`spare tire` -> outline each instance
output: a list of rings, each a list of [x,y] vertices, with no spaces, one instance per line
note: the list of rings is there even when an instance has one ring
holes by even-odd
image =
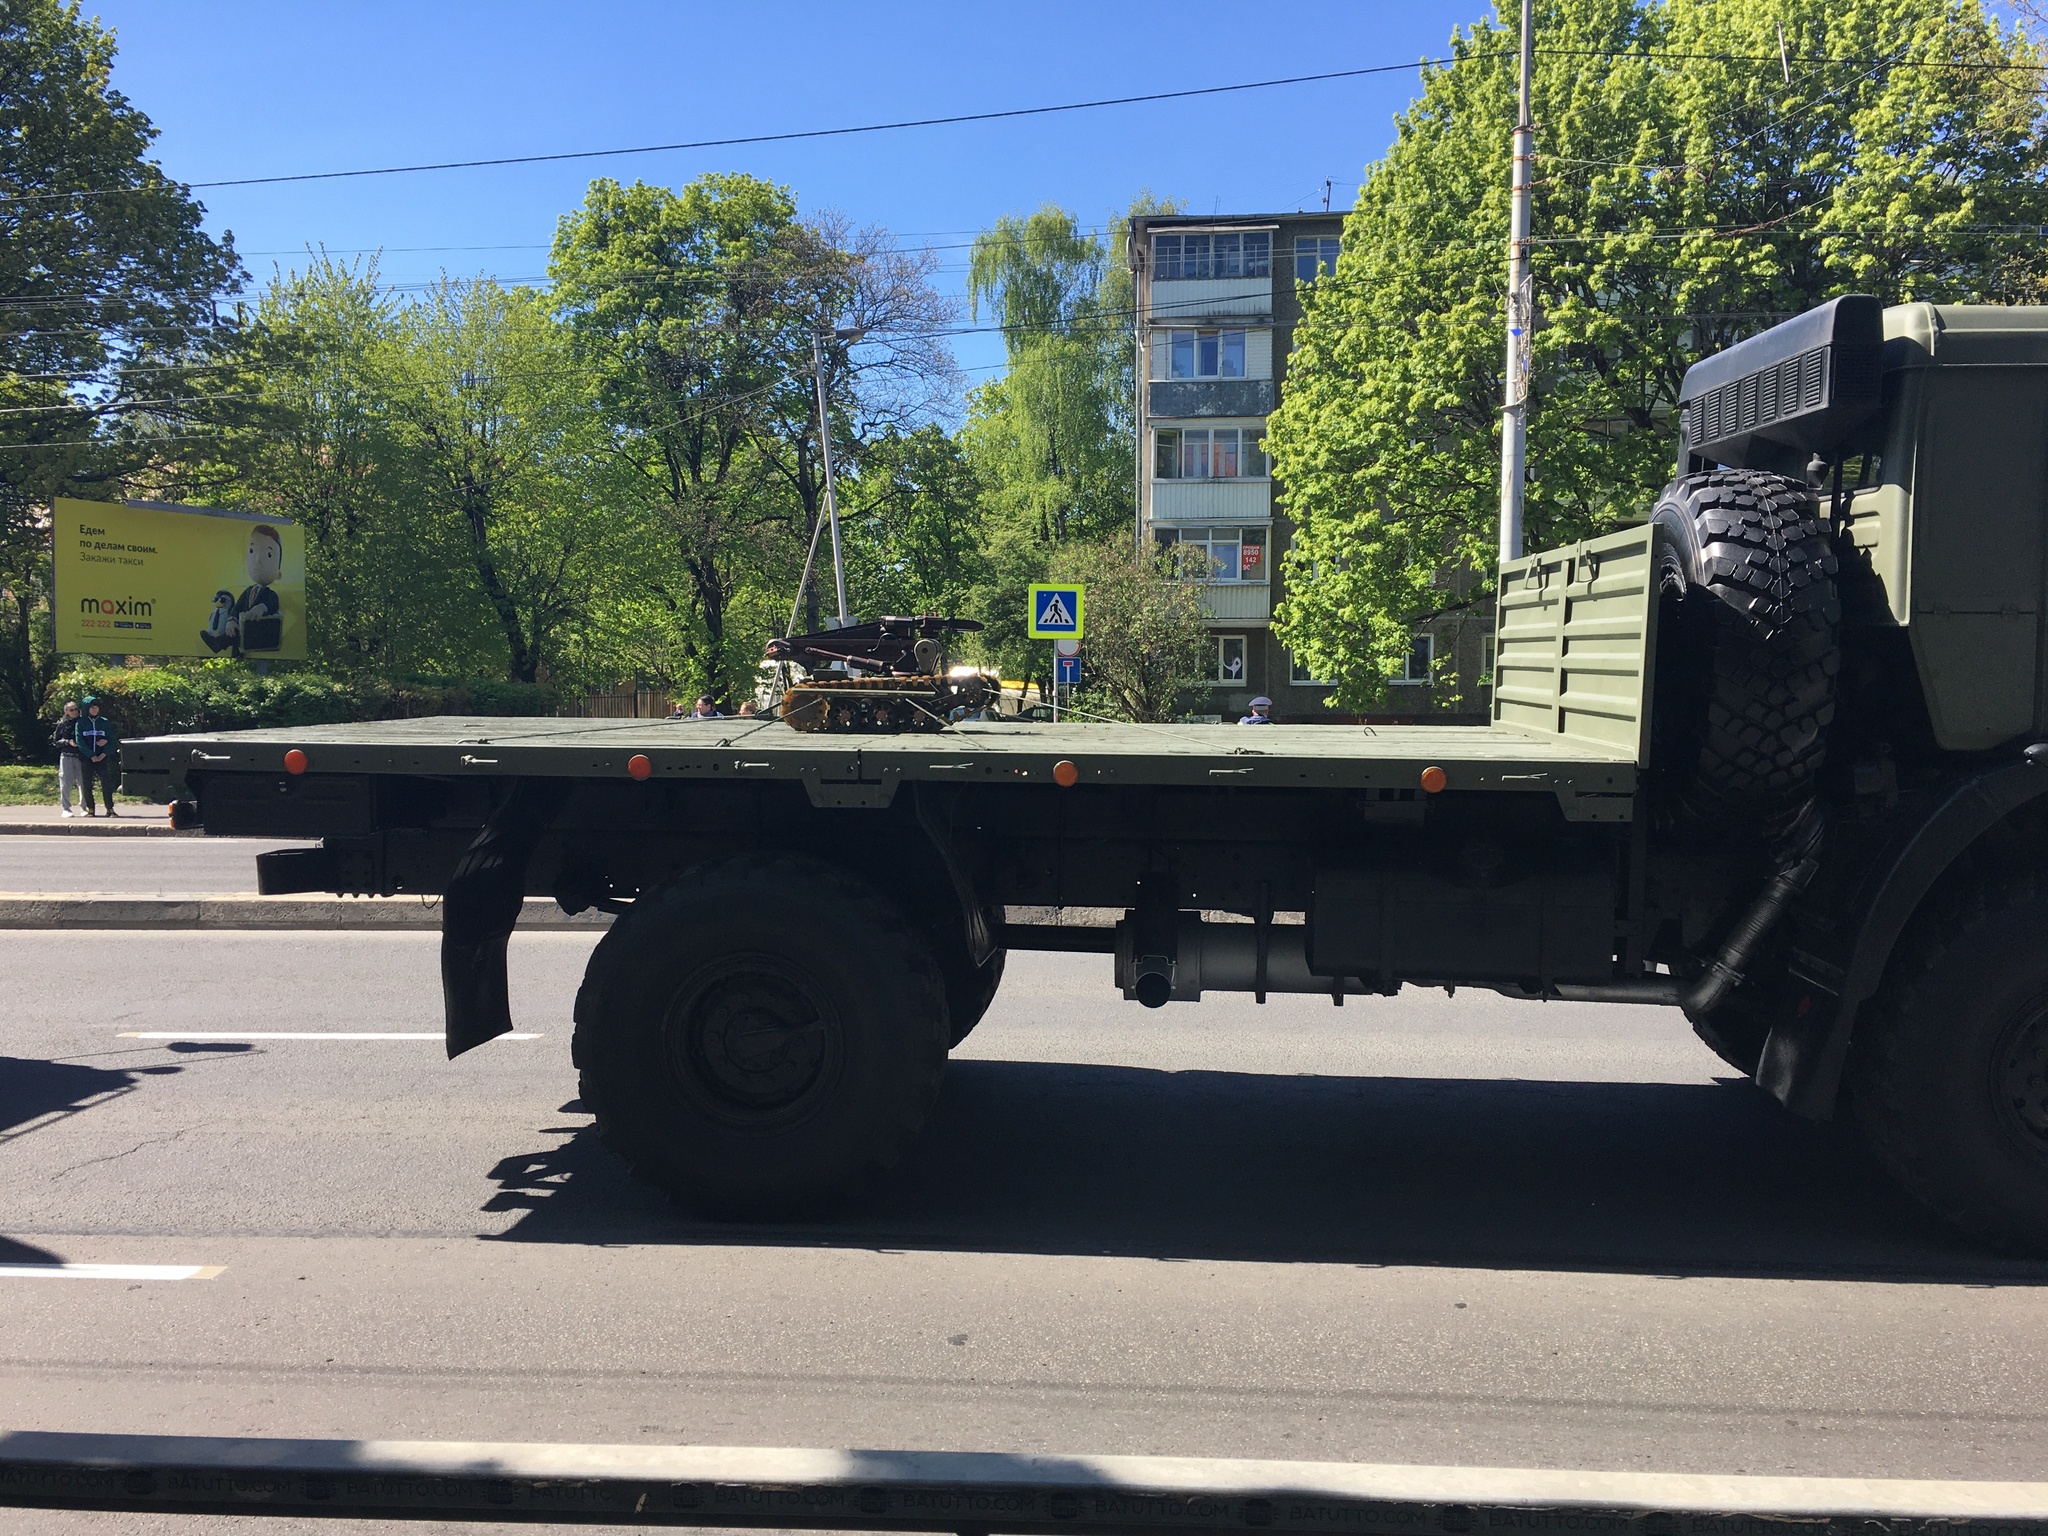
[[[1652,512],[1661,610],[1652,750],[1691,809],[1713,820],[1762,821],[1794,809],[1808,798],[1825,758],[1826,733],[1835,709],[1840,610],[1834,581],[1837,565],[1813,490],[1803,481],[1759,471],[1725,469],[1685,476],[1666,487]]]

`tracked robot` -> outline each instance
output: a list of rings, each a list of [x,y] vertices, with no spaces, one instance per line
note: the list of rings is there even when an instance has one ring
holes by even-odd
[[[945,728],[958,712],[975,713],[995,699],[997,684],[978,671],[954,675],[948,667],[946,637],[983,629],[977,621],[937,615],[880,618],[828,631],[771,640],[766,649],[766,661],[800,667],[806,676],[786,689],[780,704],[781,717],[793,728],[805,731],[937,731]]]

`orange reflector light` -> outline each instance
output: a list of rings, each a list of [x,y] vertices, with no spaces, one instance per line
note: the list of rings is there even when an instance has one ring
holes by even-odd
[[[1055,783],[1062,787],[1070,787],[1077,783],[1081,773],[1076,764],[1068,760],[1060,760],[1053,766],[1052,775]]]
[[[643,781],[649,778],[653,770],[653,765],[650,758],[644,754],[635,754],[627,762],[627,772],[633,779]]]
[[[1422,770],[1419,781],[1421,786],[1427,793],[1434,794],[1443,791],[1447,783],[1447,775],[1440,766],[1429,766]]]
[[[285,753],[283,761],[286,771],[293,775],[300,775],[306,772],[310,760],[302,750],[294,748]]]

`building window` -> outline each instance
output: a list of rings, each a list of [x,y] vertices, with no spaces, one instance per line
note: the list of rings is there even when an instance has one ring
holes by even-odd
[[[1429,684],[1432,680],[1432,669],[1434,657],[1434,636],[1427,634],[1418,634],[1413,636],[1402,674],[1391,678],[1390,682],[1401,685]]]
[[[1496,636],[1486,635],[1482,642],[1482,674],[1481,683],[1489,685],[1493,683],[1496,665]]]
[[[1203,681],[1220,686],[1242,686],[1247,682],[1246,637],[1242,635],[1214,635],[1213,671]]]
[[[1262,278],[1271,276],[1271,234],[1266,231],[1159,234],[1154,237],[1155,278],[1162,279]]]
[[[1295,240],[1295,274],[1298,281],[1312,284],[1319,276],[1332,275],[1336,272],[1340,241],[1334,238],[1318,239],[1303,238]]]
[[[1155,537],[1159,546],[1170,554],[1181,580],[1204,582],[1263,582],[1267,580],[1266,553],[1267,527],[1214,527],[1156,528]]]
[[[1154,479],[1265,478],[1268,473],[1267,459],[1259,445],[1262,428],[1162,428],[1155,433]]]
[[[1166,331],[1165,342],[1169,362],[1167,377],[1174,379],[1209,378],[1241,378],[1245,376],[1246,334],[1245,330],[1192,329]]]
[[[1309,665],[1298,657],[1291,657],[1290,666],[1290,683],[1294,685],[1331,687],[1330,679],[1315,676]]]

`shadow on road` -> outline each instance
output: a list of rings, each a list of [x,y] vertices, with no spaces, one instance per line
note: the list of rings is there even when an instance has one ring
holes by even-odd
[[[73,1063],[0,1056],[0,1145],[138,1087],[138,1075],[130,1071],[104,1069]],[[54,1254],[0,1235],[0,1264],[51,1263]]]
[[[980,1061],[953,1062],[932,1124],[902,1166],[815,1222],[757,1227],[697,1222],[633,1180],[588,1130],[545,1152],[505,1159],[491,1173],[500,1188],[488,1209],[526,1211],[505,1238],[526,1241],[804,1244],[1200,1259],[1572,1269],[1694,1275],[1804,1274],[1977,1283],[2048,1283],[2048,1265],[1997,1258],[1959,1240],[1882,1182],[1843,1127],[1798,1122],[1746,1083],[1668,1085],[1296,1076]]]
[[[108,1098],[131,1090],[139,1084],[134,1071],[104,1069],[75,1063],[0,1056],[0,1138],[11,1139],[39,1121],[76,1112]]]

